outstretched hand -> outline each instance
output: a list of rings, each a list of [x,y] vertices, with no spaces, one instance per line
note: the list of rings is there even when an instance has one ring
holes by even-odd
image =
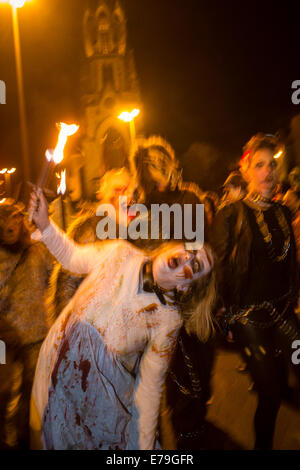
[[[46,200],[41,189],[39,188],[34,190],[31,194],[31,198],[30,198],[28,210],[29,214],[32,214],[32,219],[40,231],[42,232],[48,227],[50,223],[48,213],[48,205]]]

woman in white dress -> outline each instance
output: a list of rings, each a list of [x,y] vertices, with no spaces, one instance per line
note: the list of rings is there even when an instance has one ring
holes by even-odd
[[[210,315],[215,290],[212,272],[213,261],[209,250],[205,247],[195,252],[186,252],[183,244],[173,244],[151,259],[142,252],[123,240],[108,241],[97,245],[77,245],[49,221],[46,201],[41,193],[33,193],[30,204],[31,209],[35,211],[33,219],[39,230],[33,236],[43,242],[62,265],[70,271],[89,274],[51,329],[41,349],[33,386],[31,412],[31,427],[35,443],[40,442],[44,449],[121,449],[128,450],[157,448],[156,433],[163,383],[183,320],[178,305],[185,302],[185,320],[204,338],[208,336],[212,327]],[[203,288],[211,290],[209,296],[203,296]]]

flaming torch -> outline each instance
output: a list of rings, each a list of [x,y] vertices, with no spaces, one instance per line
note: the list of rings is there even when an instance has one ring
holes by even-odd
[[[59,133],[57,145],[54,150],[47,150],[45,155],[47,160],[45,162],[37,184],[38,188],[43,189],[46,183],[49,176],[50,171],[55,168],[55,166],[61,163],[63,159],[64,155],[64,149],[67,142],[68,137],[74,135],[80,127],[74,124],[68,125],[62,122],[56,125],[60,131]],[[29,213],[29,220],[31,223],[33,214]]]
[[[62,225],[62,228],[65,232],[66,228],[66,221],[64,205],[64,195],[66,191],[66,170],[63,170],[60,175],[57,175],[60,180],[60,183],[57,189],[57,194],[59,195],[60,205],[60,209]]]

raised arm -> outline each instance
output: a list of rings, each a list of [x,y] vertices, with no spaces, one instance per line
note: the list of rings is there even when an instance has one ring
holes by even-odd
[[[62,264],[64,268],[74,273],[83,274],[89,273],[99,262],[99,249],[95,244],[79,245],[72,240],[53,223],[49,221],[47,203],[42,193],[40,192],[36,192],[31,195],[29,209],[33,214],[33,219],[39,230],[33,233],[32,238],[38,241],[42,241],[57,260]]]

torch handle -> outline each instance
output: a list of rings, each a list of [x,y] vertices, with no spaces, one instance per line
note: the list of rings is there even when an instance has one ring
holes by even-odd
[[[50,171],[55,168],[55,164],[52,160],[50,161],[46,161],[43,166],[41,174],[40,173],[39,179],[37,185],[37,189],[41,189],[43,192],[44,186],[45,186],[49,176]],[[28,212],[28,219],[29,223],[32,223],[33,215],[34,212],[31,208]]]

